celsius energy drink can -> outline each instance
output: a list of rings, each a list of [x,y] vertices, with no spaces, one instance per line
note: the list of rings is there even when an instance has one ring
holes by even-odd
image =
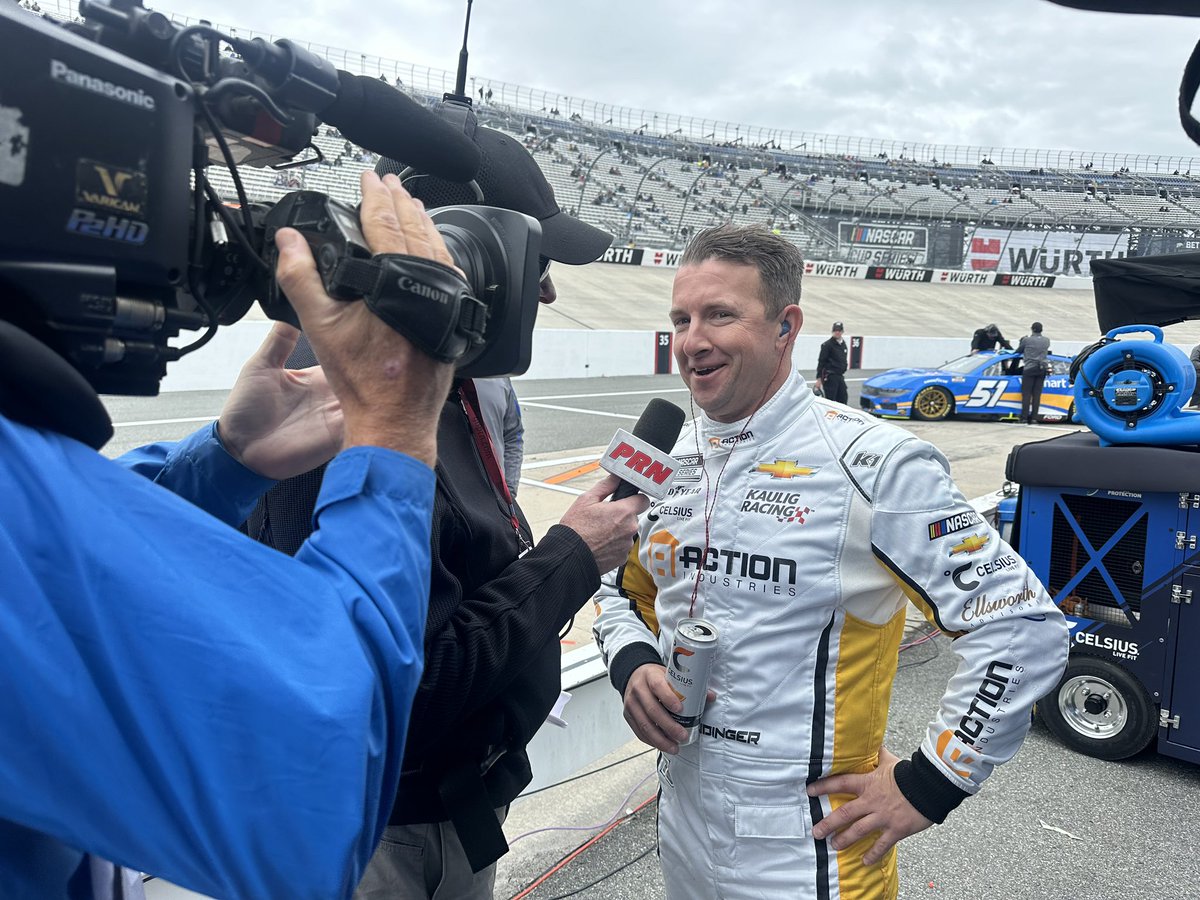
[[[683,708],[680,714],[672,713],[672,717],[688,730],[688,736],[680,745],[692,744],[696,739],[701,716],[705,706],[708,682],[717,651],[718,633],[715,627],[707,621],[697,618],[688,618],[680,621],[675,630],[674,642],[667,668],[668,683],[682,702]]]

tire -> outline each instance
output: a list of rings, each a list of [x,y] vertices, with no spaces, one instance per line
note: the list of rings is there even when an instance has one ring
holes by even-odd
[[[913,418],[924,421],[938,421],[946,419],[954,410],[954,401],[950,393],[943,388],[936,386],[926,386],[916,393],[913,400],[911,409]]]
[[[1071,749],[1083,754],[1104,760],[1121,760],[1136,755],[1146,748],[1155,737],[1158,726],[1156,708],[1144,687],[1129,672],[1107,659],[1072,653],[1062,679],[1055,689],[1037,703],[1037,713],[1050,731]]]

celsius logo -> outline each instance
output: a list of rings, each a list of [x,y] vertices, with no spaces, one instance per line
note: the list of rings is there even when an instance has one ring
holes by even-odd
[[[1140,645],[1133,641],[1100,636],[1089,632],[1077,632],[1074,637],[1075,643],[1090,646],[1109,651],[1120,658],[1135,660],[1140,656]]]
[[[690,657],[694,655],[694,651],[683,647],[676,647],[673,652],[672,657],[672,663],[675,670],[680,673],[686,673],[690,671],[689,667],[682,664],[680,657]]]
[[[141,90],[136,90],[74,70],[61,61],[52,59],[50,63],[50,73],[53,80],[150,111],[154,111],[156,107],[154,98]]]
[[[954,569],[943,573],[946,577],[951,577],[956,587],[963,591],[971,591],[978,587],[980,583],[979,579],[997,572],[1016,567],[1018,563],[1017,558],[1010,553],[990,561],[977,564],[977,565],[969,562]],[[972,579],[967,574],[972,568],[977,578]]]
[[[954,583],[961,591],[969,591],[975,589],[981,583],[976,579],[967,580],[966,574],[972,567],[972,563],[967,563],[953,570],[952,572],[948,571],[943,574],[952,577]]]

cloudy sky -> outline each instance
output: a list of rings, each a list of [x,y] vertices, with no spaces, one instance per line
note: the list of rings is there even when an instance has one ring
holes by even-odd
[[[540,0],[475,0],[470,45],[472,75],[613,104],[775,128],[934,143],[1133,152],[1200,157],[1177,124],[1176,99],[1183,66],[1200,33],[1200,19],[1079,12],[1038,0],[841,0],[835,3],[812,0],[686,0],[610,0],[604,4]],[[384,0],[375,4],[334,0],[309,5],[280,0],[146,0],[150,7],[440,69],[455,69],[466,0]]]

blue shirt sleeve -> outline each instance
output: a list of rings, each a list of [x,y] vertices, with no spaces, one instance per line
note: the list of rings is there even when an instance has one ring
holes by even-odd
[[[156,443],[137,448],[117,458],[116,463],[164,487],[229,525],[237,525],[246,520],[258,500],[276,482],[253,472],[232,457],[221,442],[215,421],[181,441]]]
[[[69,439],[0,420],[0,682],[7,685],[0,709],[0,818],[33,828],[69,845],[212,896],[314,898],[350,897],[393,807],[412,697],[420,677],[428,591],[434,472],[414,459],[380,448],[354,448],[331,462],[317,507],[319,529],[294,559],[251,541],[175,495]]]

